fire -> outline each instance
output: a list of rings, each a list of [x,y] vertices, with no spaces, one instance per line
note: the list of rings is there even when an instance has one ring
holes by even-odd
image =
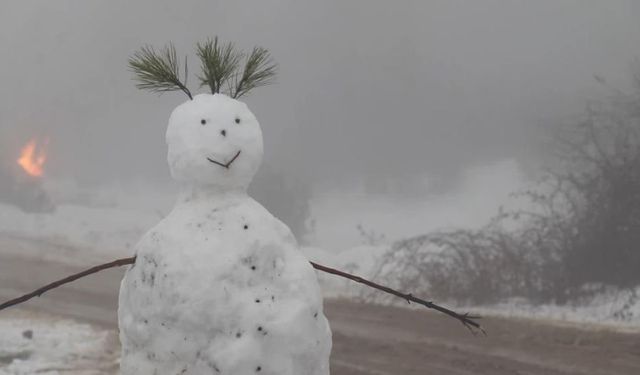
[[[36,139],[32,139],[21,149],[20,157],[17,162],[27,174],[36,177],[42,176],[44,171],[43,168],[46,161],[46,153],[44,147],[47,142],[39,145]]]

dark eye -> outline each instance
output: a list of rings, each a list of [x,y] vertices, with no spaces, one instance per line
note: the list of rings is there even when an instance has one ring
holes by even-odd
[[[240,123],[240,119],[239,118],[235,118],[235,123],[238,124]]]
[[[204,119],[202,119],[201,122],[202,125],[205,125],[206,124],[206,120]]]

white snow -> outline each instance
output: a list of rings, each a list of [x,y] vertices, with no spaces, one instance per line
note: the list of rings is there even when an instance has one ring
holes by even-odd
[[[173,210],[161,222],[146,233],[135,248],[137,262],[128,269],[121,285],[118,314],[122,349],[121,370],[123,375],[144,374],[162,375],[215,373],[241,375],[260,373],[278,375],[325,375],[329,373],[329,356],[331,348],[331,333],[322,309],[322,296],[314,270],[300,251],[289,229],[245,193],[262,159],[262,136],[258,122],[245,104],[219,94],[211,95],[202,94],[181,105],[172,112],[167,133],[168,160],[172,176],[182,184],[180,196]]]
[[[113,332],[103,330],[84,324],[77,323],[71,320],[63,320],[22,310],[9,312],[4,312],[0,324],[0,375],[26,375],[39,373],[53,375],[63,374],[82,375],[115,374],[118,366],[118,354],[115,350],[117,338]]]
[[[601,327],[625,331],[640,332],[640,286],[632,290],[619,290],[614,287],[596,294],[592,297],[562,305],[552,304],[534,304],[524,299],[514,298],[498,304],[488,306],[458,307],[464,311],[468,310],[483,315],[539,319],[543,319],[555,322],[586,327]]]
[[[168,146],[168,161],[171,174],[176,181],[192,186],[207,186],[211,188],[231,190],[237,188],[246,190],[262,161],[263,151],[262,133],[258,121],[245,104],[221,94],[212,95],[200,94],[179,106],[172,112],[166,134],[166,139]],[[229,167],[223,167],[215,163],[226,164],[233,162]]]
[[[41,213],[26,213],[11,205],[0,203],[0,231],[6,234],[15,236],[41,240],[58,245],[84,249],[82,253],[68,259],[70,254],[66,253],[44,253],[45,259],[50,259],[75,262],[81,265],[93,261],[131,255],[133,247],[143,233],[160,219],[156,213],[117,208],[93,207],[88,207],[73,205],[60,205],[53,214]],[[13,251],[9,248],[2,251]]]

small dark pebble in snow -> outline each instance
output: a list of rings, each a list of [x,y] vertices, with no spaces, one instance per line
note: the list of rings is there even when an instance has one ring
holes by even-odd
[[[259,366],[256,368],[256,372],[260,372],[261,370],[261,366]]]
[[[262,331],[263,330],[262,326],[260,326],[256,329],[259,331]]]
[[[244,227],[245,231],[246,230],[248,229],[248,225],[245,224]]]
[[[251,266],[252,271],[253,270],[256,270],[256,266]]]
[[[256,303],[260,303],[261,302],[260,299],[256,299],[255,301]]]
[[[33,338],[33,331],[31,330],[26,330],[22,332],[22,335],[24,338],[31,339]]]

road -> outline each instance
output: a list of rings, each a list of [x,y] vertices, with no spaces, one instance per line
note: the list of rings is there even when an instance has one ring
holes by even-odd
[[[324,305],[334,333],[334,347],[332,357],[332,375],[448,374],[455,375],[488,374],[539,374],[552,375],[568,374],[640,375],[640,334],[614,332],[600,328],[560,325],[549,322],[519,319],[485,318],[483,324],[488,333],[486,337],[472,335],[457,322],[431,312],[370,305],[330,299]],[[52,291],[27,305],[31,309],[72,318],[116,330],[117,293],[123,269],[112,269]],[[44,244],[26,240],[0,238],[0,246],[11,246],[11,252],[0,252],[0,300],[5,300],[32,290],[51,281],[78,271],[83,268],[49,260],[33,258],[34,249]]]

